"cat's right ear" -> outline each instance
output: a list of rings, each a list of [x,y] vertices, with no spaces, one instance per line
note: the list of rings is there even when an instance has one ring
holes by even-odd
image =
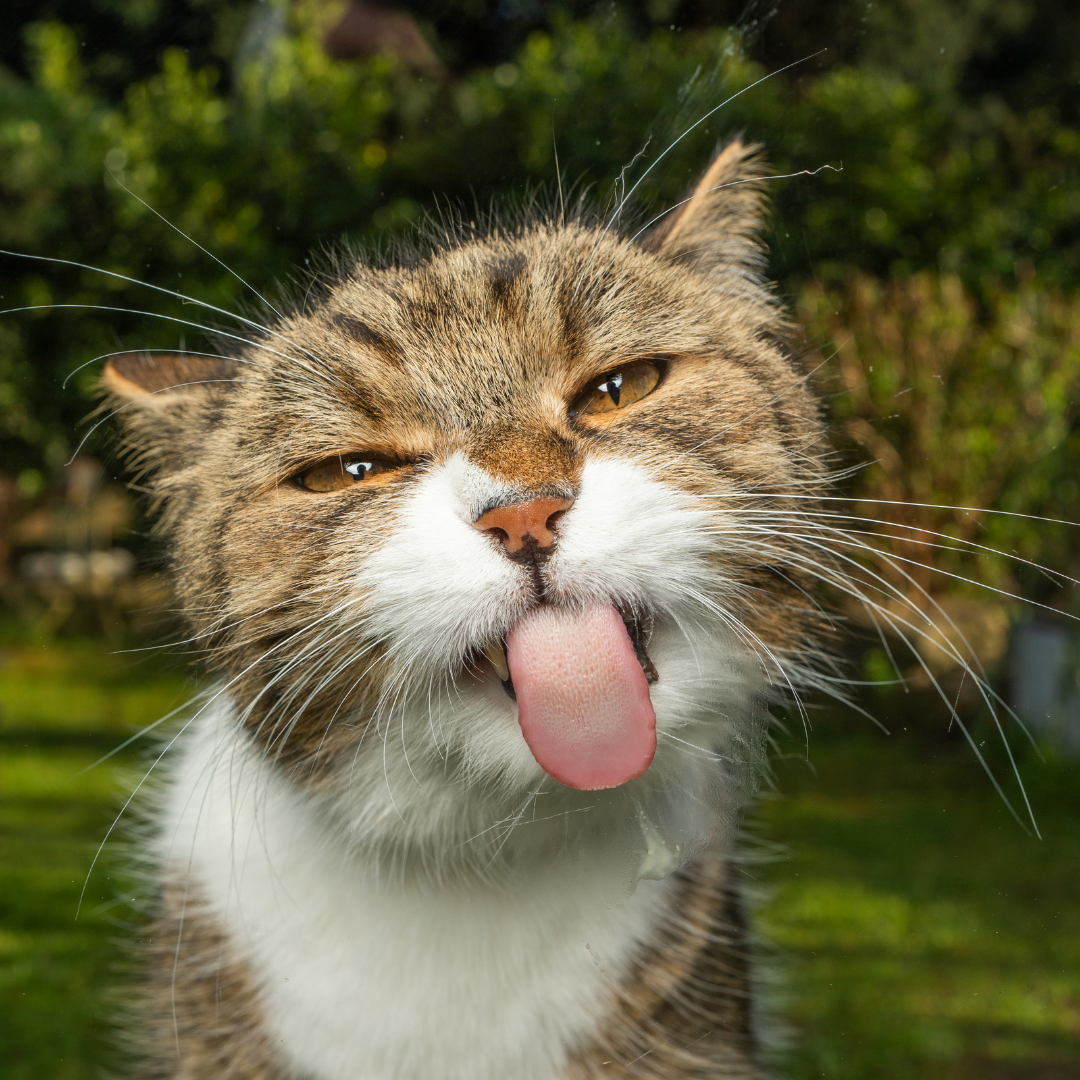
[[[119,422],[130,459],[137,472],[172,471],[198,454],[206,434],[207,424],[217,424],[216,414],[239,380],[239,363],[223,358],[175,353],[128,352],[111,356],[102,372],[101,385],[106,394],[105,408],[110,409]]]
[[[226,389],[237,380],[237,363],[226,358],[164,353],[131,352],[113,355],[106,364],[102,376],[102,384],[114,401],[138,409],[164,413],[187,405]]]

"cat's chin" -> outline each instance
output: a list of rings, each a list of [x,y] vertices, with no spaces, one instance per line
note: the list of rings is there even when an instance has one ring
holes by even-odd
[[[337,833],[350,855],[389,879],[424,881],[443,887],[456,882],[466,887],[480,879],[487,885],[509,887],[531,880],[566,876],[571,879],[600,878],[614,883],[613,902],[632,894],[641,880],[660,880],[686,867],[707,848],[732,849],[737,831],[736,814],[704,768],[681,774],[679,787],[667,789],[640,779],[606,790],[582,793],[546,778],[517,804],[490,798],[461,798],[460,793],[434,792],[426,812],[414,813],[410,799],[399,803],[400,813],[372,822],[366,812],[355,814],[360,802],[340,801],[333,815],[344,828]]]
[[[406,699],[379,731],[369,730],[354,755],[340,762],[321,786],[320,800],[330,811],[350,849],[401,873],[405,868],[443,880],[480,871],[488,881],[521,873],[526,867],[583,866],[614,857],[619,863],[618,879],[629,890],[639,878],[659,878],[678,870],[706,846],[731,843],[739,812],[749,798],[764,755],[767,718],[760,671],[721,628],[699,627],[691,645],[674,620],[658,620],[649,646],[661,678],[649,689],[657,717],[657,754],[641,775],[604,790],[578,790],[559,782],[541,768],[522,734],[517,707],[490,666],[468,665],[450,688]]]

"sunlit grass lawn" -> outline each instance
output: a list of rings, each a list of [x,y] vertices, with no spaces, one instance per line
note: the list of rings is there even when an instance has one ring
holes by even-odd
[[[966,746],[925,735],[880,736],[854,715],[817,721],[810,743],[811,769],[793,757],[777,762],[777,794],[761,801],[753,831],[788,850],[787,858],[751,869],[771,897],[758,919],[781,956],[783,1013],[794,1034],[786,1072],[794,1080],[1059,1080],[1080,1077],[1080,786],[1077,765],[1024,758],[1023,772],[1044,840],[1030,839],[1013,821]],[[103,644],[62,647],[0,646],[0,1074],[3,1080],[90,1080],[108,1066],[108,992],[120,951],[123,881],[116,858],[106,855],[90,877],[79,920],[74,916],[95,850],[112,819],[122,783],[130,783],[131,752],[83,773],[97,758],[184,699],[183,681],[174,673],[161,674],[161,660],[109,655]],[[793,738],[783,748],[794,756],[801,748]]]
[[[134,730],[179,705],[185,694],[179,677],[161,674],[161,663],[111,655],[104,645],[43,647],[0,644],[0,1076],[5,1080],[80,1080],[99,1077],[110,1059],[106,1019],[110,1008],[108,995],[123,933],[116,925],[125,910],[115,902],[124,886],[115,857],[105,856],[86,880],[95,851],[116,813],[122,773],[138,760],[131,751],[85,772],[97,759],[124,741]],[[78,920],[76,914],[84,881],[88,884]]]
[[[770,900],[761,916],[762,930],[779,948],[786,977],[787,1017],[796,1030],[791,1076],[857,1080],[1062,1080],[1080,1077],[1080,762],[1040,761],[1031,751],[1022,754],[1021,772],[1042,838],[1027,837],[1011,816],[965,743],[935,736],[929,723],[917,734],[880,735],[851,715],[824,718],[810,735],[810,767],[793,757],[777,763],[777,794],[762,801],[757,832],[788,847],[788,857],[755,872],[769,883]],[[1009,773],[986,732],[987,752],[1003,780]],[[792,739],[784,749],[806,756],[805,746]],[[1016,786],[1008,793],[1022,813]]]

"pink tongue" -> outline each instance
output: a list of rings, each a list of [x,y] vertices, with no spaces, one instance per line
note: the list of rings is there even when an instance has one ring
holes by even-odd
[[[576,789],[591,790],[615,787],[646,772],[656,749],[655,718],[647,682],[618,610],[612,605],[598,605],[579,611],[545,606],[532,609],[512,627],[506,638],[507,661],[517,696],[520,725],[526,742],[540,766],[559,782]]]

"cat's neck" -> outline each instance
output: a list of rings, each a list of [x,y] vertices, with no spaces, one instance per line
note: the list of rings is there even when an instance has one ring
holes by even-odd
[[[350,853],[317,805],[264,762],[224,713],[197,721],[166,804],[162,854],[168,876],[184,875],[187,894],[218,927],[258,988],[266,1027],[304,1074],[332,1080],[355,1076],[358,1060],[367,1063],[366,1075],[408,1080],[430,1075],[430,1062],[439,1059],[446,1078],[554,1080],[572,1053],[594,1038],[618,985],[663,921],[675,886],[673,880],[643,880],[628,891],[622,860],[599,861],[586,874],[573,862],[491,881],[481,876],[438,890],[421,878],[383,873],[378,863]]]

